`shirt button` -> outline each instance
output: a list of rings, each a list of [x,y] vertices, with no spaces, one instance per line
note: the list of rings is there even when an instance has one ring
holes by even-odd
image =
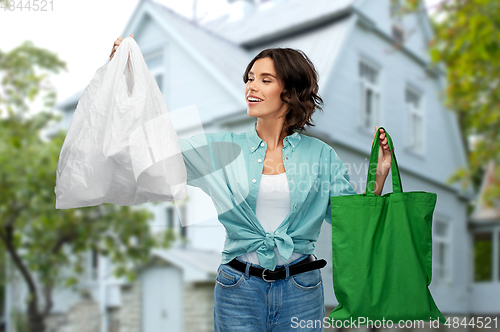
[[[261,143],[261,146],[264,146],[265,144],[266,143]]]
[[[288,160],[288,157],[286,157],[286,160]]]
[[[262,163],[262,159],[258,159],[259,164],[261,161]]]
[[[252,182],[255,183],[256,183],[256,179],[253,179]]]
[[[297,204],[295,204],[294,206],[295,210],[297,208]]]
[[[255,149],[255,147],[252,147],[252,149]]]

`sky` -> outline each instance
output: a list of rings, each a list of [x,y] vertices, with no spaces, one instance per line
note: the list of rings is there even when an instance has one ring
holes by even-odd
[[[0,7],[0,29],[3,33],[0,37],[0,50],[6,52],[11,50],[26,40],[31,40],[37,47],[49,49],[56,54],[62,61],[66,62],[68,70],[52,76],[51,81],[56,88],[59,103],[87,86],[98,68],[104,65],[108,60],[114,40],[118,37],[124,37],[123,32],[133,12],[139,3],[139,0],[100,0],[74,1],[48,0],[45,11],[29,11],[16,8],[12,11],[7,11]],[[225,14],[228,8],[227,0],[197,0],[197,16],[204,17],[202,21],[208,21]],[[192,17],[194,0],[154,0],[166,5],[182,15]],[[426,5],[432,15],[432,8],[442,0],[426,0]],[[11,0],[18,5],[21,0]],[[29,0],[22,0],[23,5]]]

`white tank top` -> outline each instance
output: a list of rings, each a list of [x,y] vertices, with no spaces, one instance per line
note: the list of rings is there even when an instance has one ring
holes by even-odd
[[[262,226],[266,232],[274,232],[277,228],[286,217],[290,211],[290,194],[286,173],[271,175],[262,174],[257,197],[256,210],[256,216]],[[256,251],[237,256],[239,259],[245,261],[255,264],[260,265]],[[274,249],[278,260],[277,265],[283,265],[296,259],[303,256],[303,254],[293,252],[288,261],[286,262],[281,259],[277,246]]]

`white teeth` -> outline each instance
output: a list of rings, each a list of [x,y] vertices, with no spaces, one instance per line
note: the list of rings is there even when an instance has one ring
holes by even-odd
[[[251,97],[249,97],[248,100],[251,101],[256,102],[263,101],[263,100]]]

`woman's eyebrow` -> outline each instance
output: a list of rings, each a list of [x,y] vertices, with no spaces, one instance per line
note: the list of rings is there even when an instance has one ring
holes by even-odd
[[[265,76],[270,76],[274,78],[276,77],[270,73],[263,73],[260,75]],[[255,74],[251,71],[249,71],[249,74],[253,75]]]

